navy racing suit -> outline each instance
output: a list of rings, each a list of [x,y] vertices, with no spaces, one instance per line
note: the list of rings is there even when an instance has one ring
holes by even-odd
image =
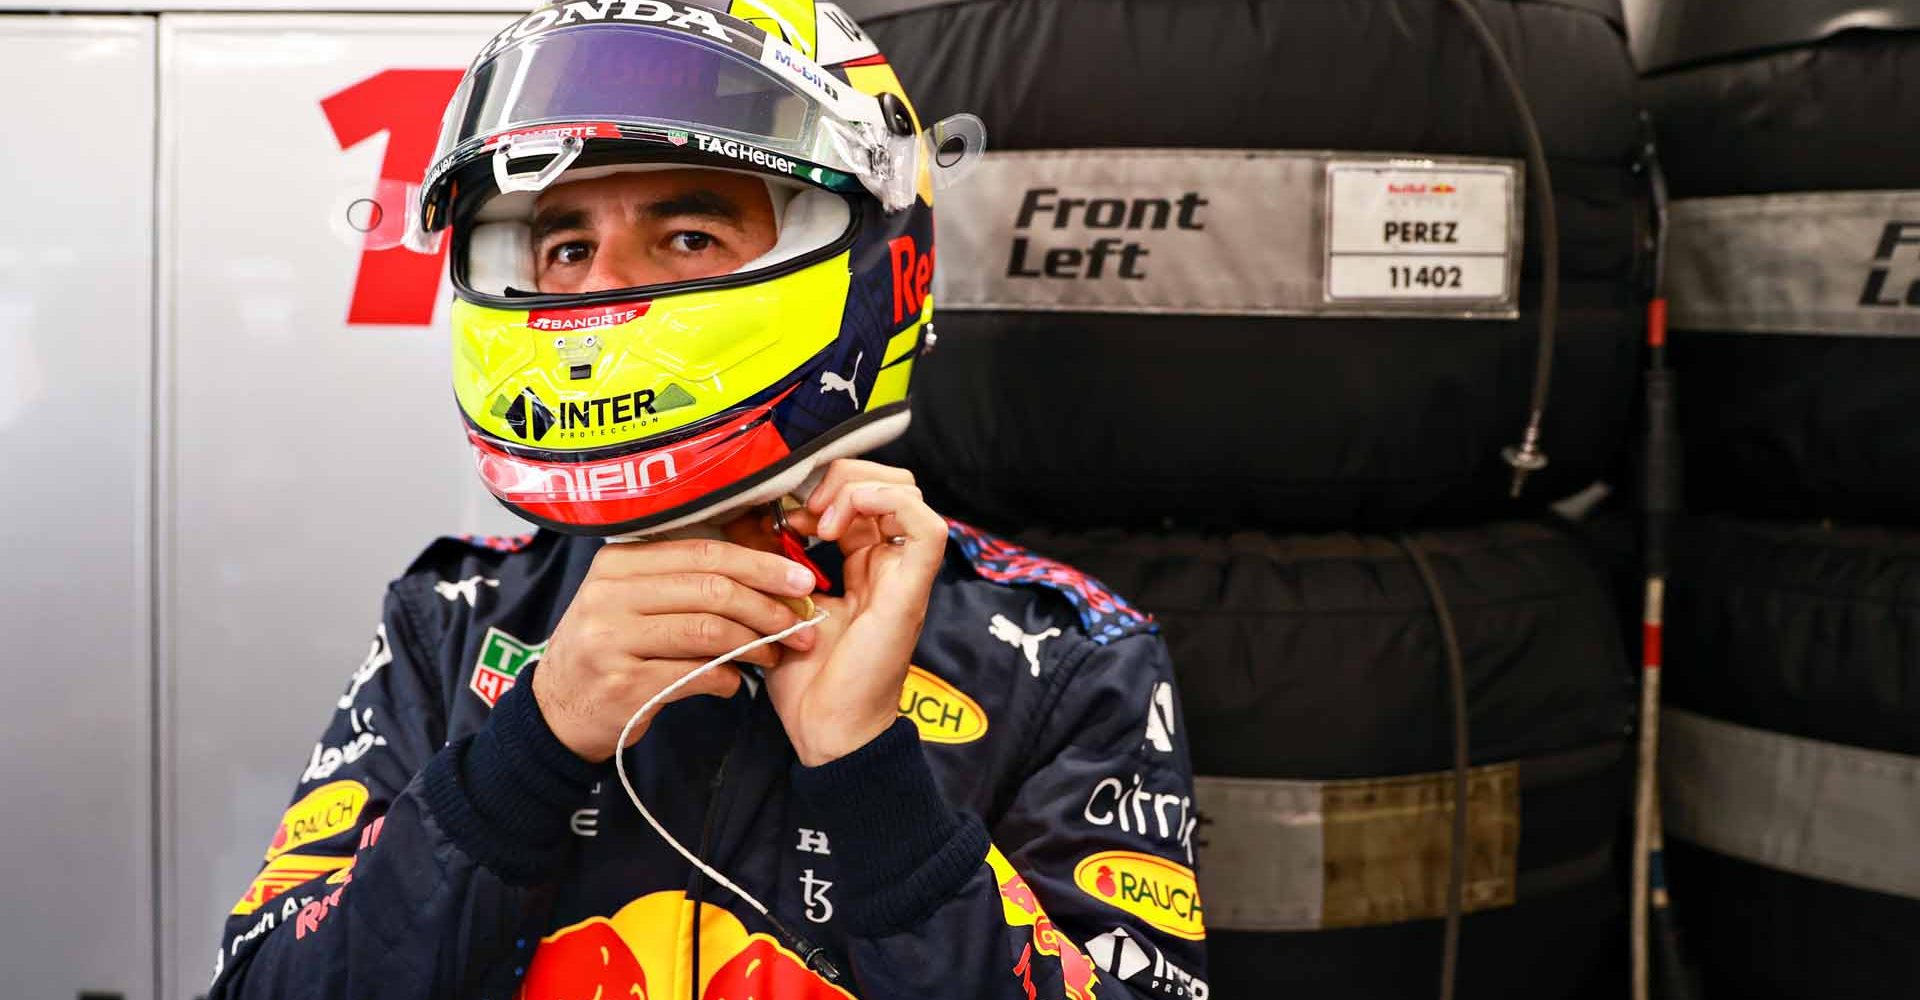
[[[699,873],[649,828],[627,799],[610,764],[592,765],[569,752],[546,727],[527,681],[602,542],[545,532],[516,539],[441,539],[388,589],[381,624],[309,759],[256,878],[225,923],[211,998],[478,998],[489,1000],[887,998],[1205,998],[1202,910],[1192,871],[1192,768],[1165,647],[1152,621],[1074,570],[955,522],[894,726],[857,752],[815,768],[801,766],[769,701],[748,683],[731,699],[700,697],[667,704],[624,759],[638,793],[669,833],[772,909],[768,918]],[[838,551],[826,544],[811,551],[837,581]]]

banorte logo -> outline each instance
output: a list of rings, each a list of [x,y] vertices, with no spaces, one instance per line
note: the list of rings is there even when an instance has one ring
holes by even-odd
[[[1193,873],[1189,868],[1156,856],[1127,851],[1107,851],[1082,859],[1074,868],[1074,882],[1085,892],[1097,899],[1146,921],[1149,925],[1183,939],[1204,940],[1203,908]]]
[[[610,917],[595,917],[554,932],[541,940],[516,997],[520,1000],[647,1000],[687,996],[688,984],[675,980],[685,972],[685,952],[679,945],[691,931],[684,930],[693,918],[693,903],[681,892],[657,892],[632,901]],[[797,956],[764,933],[748,934],[738,918],[711,902],[702,908],[700,988],[697,995],[705,1000],[853,1000],[848,993],[814,975]]]

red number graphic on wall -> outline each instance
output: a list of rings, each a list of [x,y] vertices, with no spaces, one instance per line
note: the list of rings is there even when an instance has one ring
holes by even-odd
[[[387,70],[324,99],[320,104],[343,152],[383,132],[388,136],[385,154],[372,198],[374,202],[348,317],[349,325],[429,325],[432,321],[446,250],[431,255],[417,254],[400,245],[409,193],[421,183],[437,141],[443,113],[463,75],[461,70]]]

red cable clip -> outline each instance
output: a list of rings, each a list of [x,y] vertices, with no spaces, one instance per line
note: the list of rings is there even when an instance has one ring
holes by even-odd
[[[811,560],[801,539],[788,525],[780,505],[777,501],[774,506],[773,520],[774,532],[785,556],[810,570],[814,574],[816,590],[824,594],[832,589],[832,583],[819,567]]]

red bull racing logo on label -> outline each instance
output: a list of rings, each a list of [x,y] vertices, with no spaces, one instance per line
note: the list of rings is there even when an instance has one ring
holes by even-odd
[[[1079,862],[1074,869],[1074,883],[1094,898],[1136,916],[1156,928],[1187,940],[1204,940],[1203,908],[1192,870],[1161,857],[1126,851],[1110,851],[1093,855]]]

